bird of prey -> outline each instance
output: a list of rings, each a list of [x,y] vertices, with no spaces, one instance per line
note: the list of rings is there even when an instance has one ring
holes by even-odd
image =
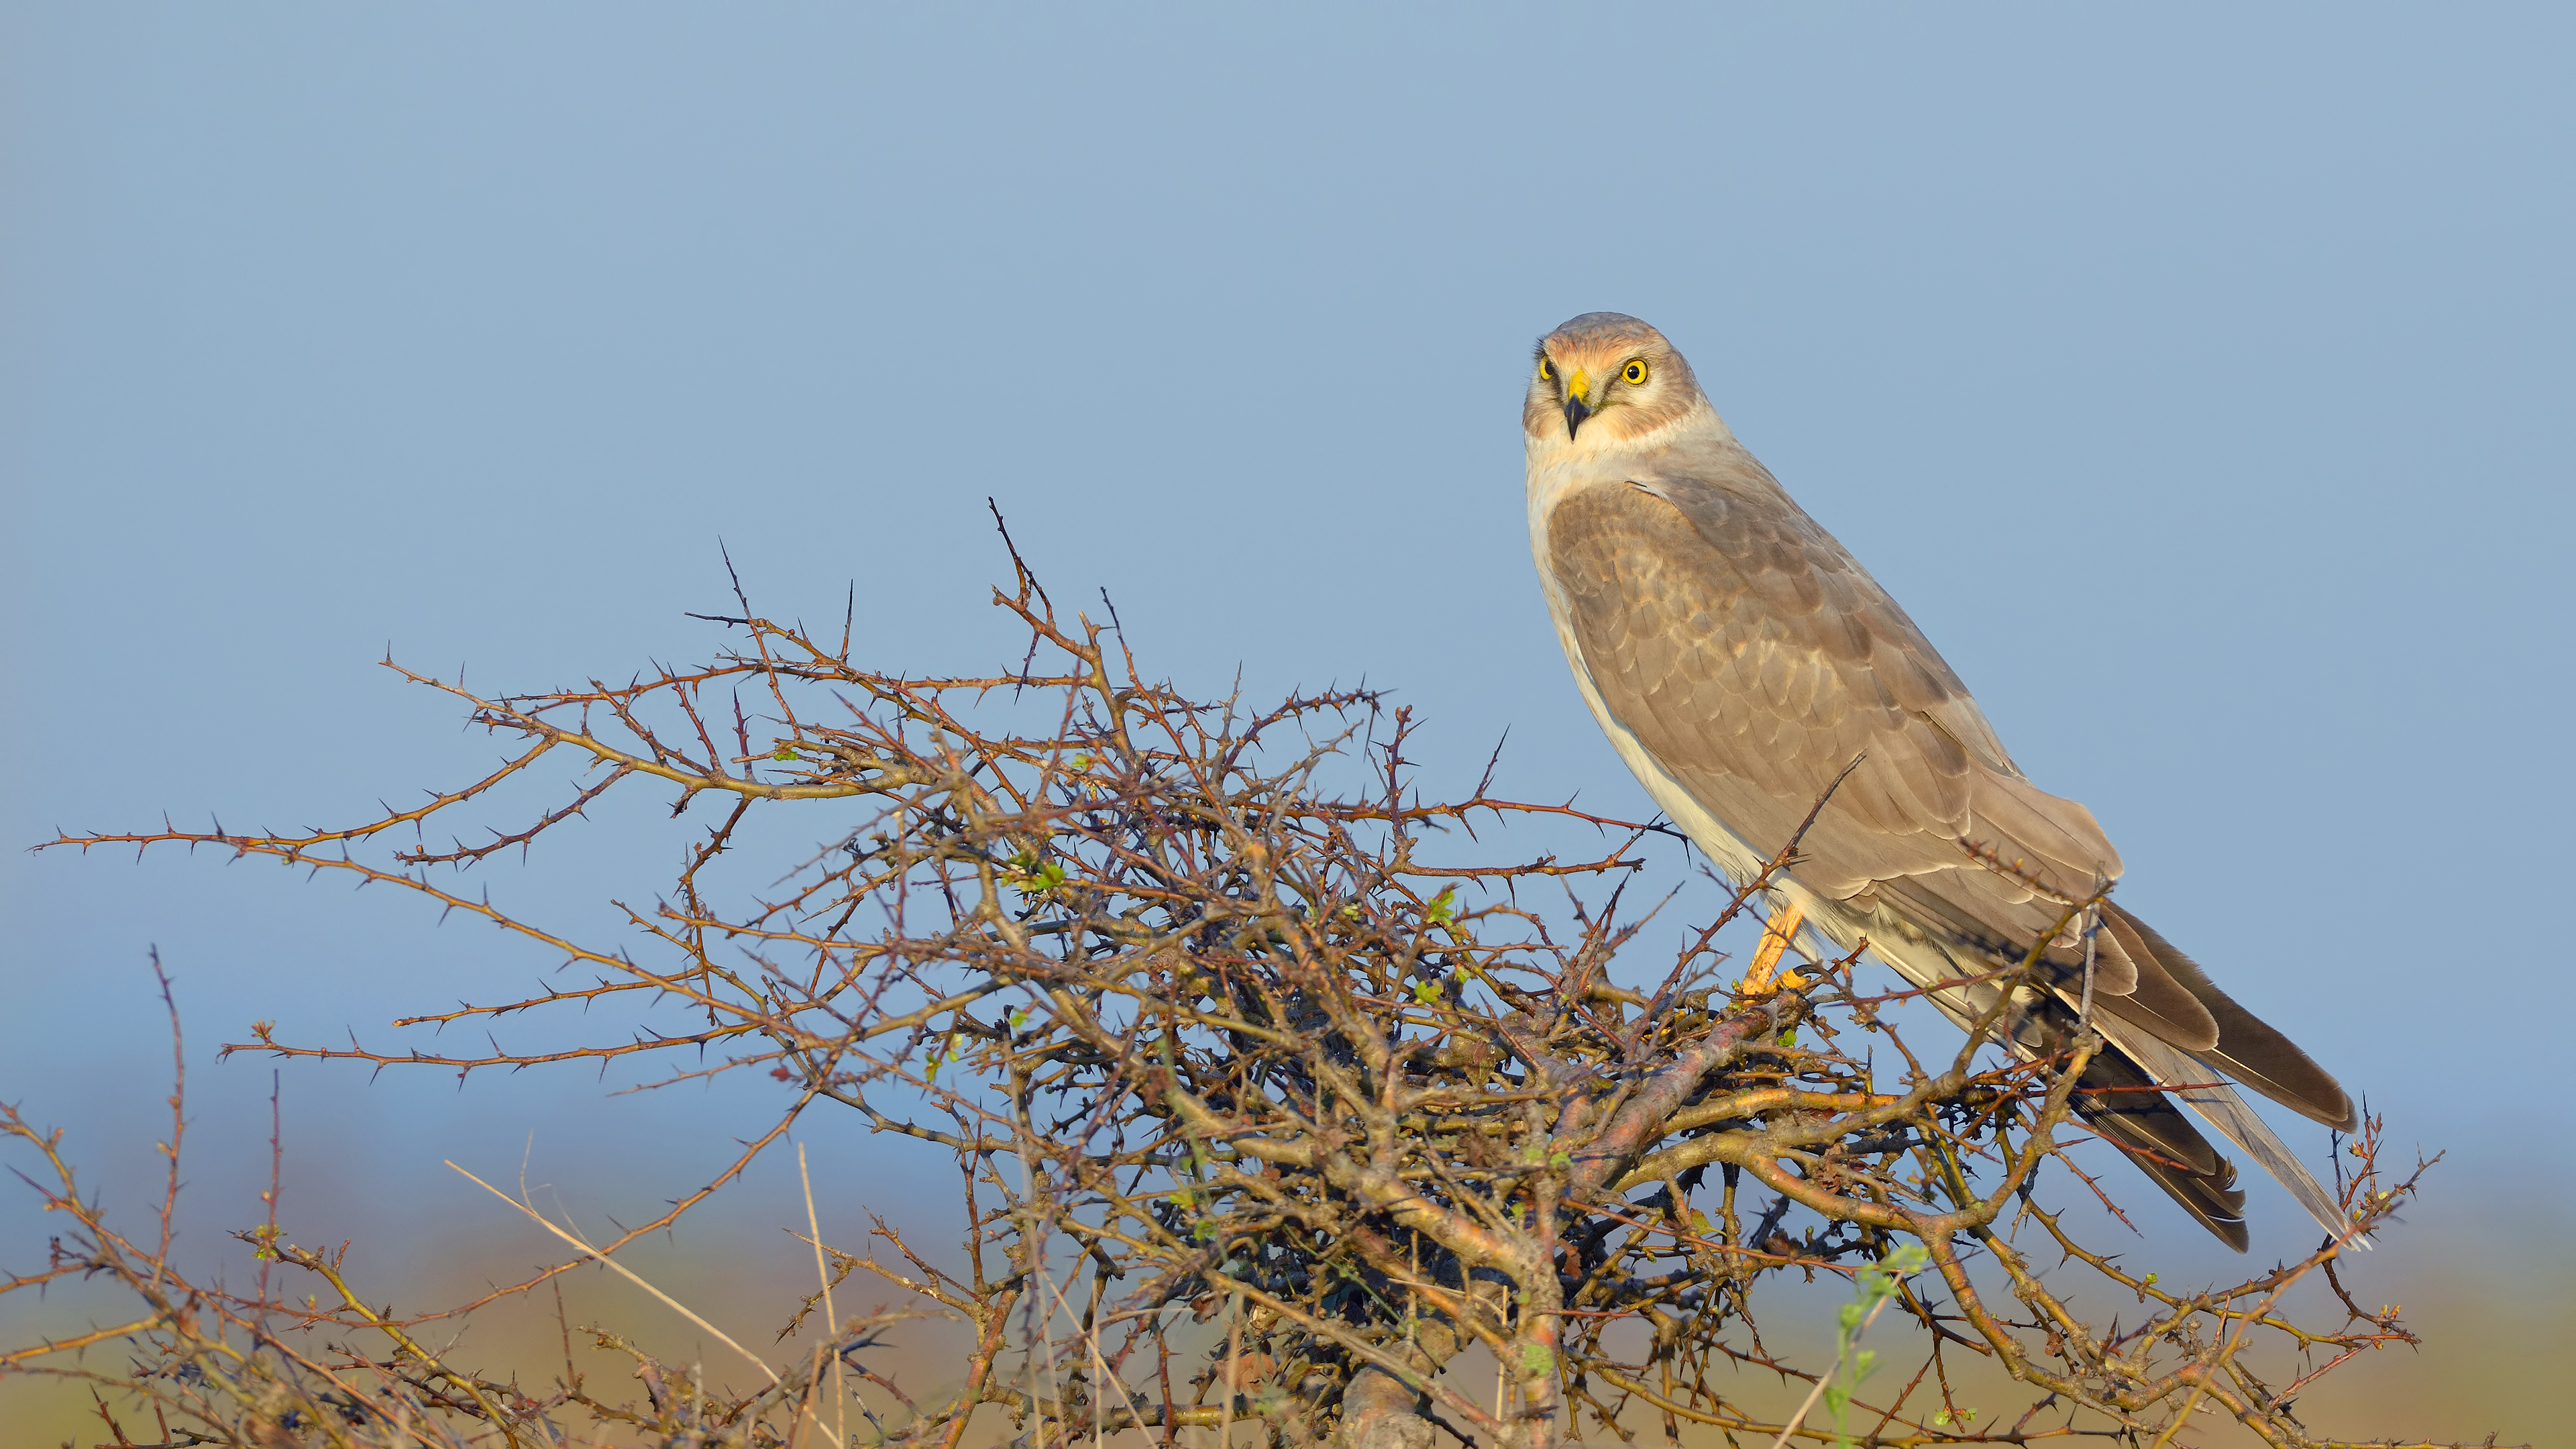
[[[2358,1115],[2343,1088],[2294,1044],[2222,992],[2190,957],[2114,902],[2076,911],[2121,874],[2120,856],[2085,806],[2041,791],[2015,765],[1965,686],[1907,614],[1729,432],[1679,353],[1652,326],[1618,313],[1586,313],[1542,338],[1531,366],[1524,416],[1531,543],[1550,613],[1585,703],[1658,806],[1734,880],[1752,879],[1824,799],[1786,877],[1774,876],[1773,928],[1805,923],[1847,952],[1865,945],[1963,1026],[1996,1002],[1997,984],[1946,985],[2001,973],[2041,949],[2054,989],[2019,988],[2003,1022],[2010,1045],[2025,1056],[2047,1054],[2071,1038],[2089,985],[2090,1024],[2106,1039],[2073,1098],[2082,1117],[2213,1233],[2241,1252],[2249,1240],[2234,1168],[2179,1109],[2175,1097],[2257,1160],[2333,1232],[2347,1229],[2334,1201],[2228,1084],[2229,1078],[2332,1128],[2354,1130]]]

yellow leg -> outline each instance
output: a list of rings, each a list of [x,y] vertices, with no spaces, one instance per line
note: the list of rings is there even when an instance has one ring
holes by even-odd
[[[1746,994],[1763,995],[1775,989],[1774,977],[1783,954],[1789,947],[1802,919],[1801,909],[1794,902],[1783,902],[1766,921],[1763,936],[1741,987]],[[1777,984],[1795,985],[1794,973],[1787,982]]]

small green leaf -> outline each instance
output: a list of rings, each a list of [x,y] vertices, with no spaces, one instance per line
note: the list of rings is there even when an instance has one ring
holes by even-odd
[[[1780,1045],[1795,1047],[1797,1034],[1795,1027],[1780,1032],[1778,1039]]]
[[[780,745],[772,755],[773,760],[781,762],[792,762],[801,758],[796,750],[789,746]]]

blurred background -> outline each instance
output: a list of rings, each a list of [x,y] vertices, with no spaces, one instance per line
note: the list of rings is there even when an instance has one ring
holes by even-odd
[[[712,654],[730,598],[719,539],[762,613],[823,620],[855,589],[859,658],[896,670],[984,671],[1014,661],[988,495],[1060,601],[1112,598],[1144,666],[1210,694],[1367,680],[1419,709],[1426,789],[1465,788],[1507,730],[1497,789],[1635,815],[1650,808],[1575,698],[1527,558],[1517,414],[1531,340],[1577,311],[1635,312],[1682,347],[1730,424],[1940,643],[2038,783],[2091,804],[2128,861],[2122,896],[2363,1093],[2402,1149],[2449,1154],[2355,1291],[2409,1307],[2427,1346],[2356,1366],[2308,1399],[2310,1425],[2340,1434],[2540,1437],[2575,1324],[2569,1156],[2554,1142],[2570,978],[2531,930],[2568,892],[2571,408],[2576,398],[2576,18],[2558,7],[1805,8],[1300,8],[1292,13],[611,7],[9,7],[0,17],[0,563],[6,590],[0,1081],[139,1228],[158,1188],[170,1052],[146,951],[172,970],[192,1069],[182,1257],[211,1266],[261,1213],[272,1085],[286,1126],[285,1222],[300,1242],[342,1241],[373,1296],[419,1307],[524,1273],[545,1247],[441,1161],[526,1179],[583,1225],[641,1221],[708,1178],[777,1103],[763,1081],[619,1096],[634,1078],[576,1068],[487,1079],[214,1057],[262,1018],[291,1040],[413,1044],[389,1019],[527,987],[557,963],[389,894],[205,857],[24,852],[57,829],[335,825],[481,772],[498,748],[377,660],[525,692]],[[791,1152],[635,1260],[748,1342],[766,1342],[811,1269]],[[569,848],[481,873],[497,897],[547,923],[598,929],[668,879],[680,838],[652,807],[594,818]],[[872,1207],[931,1244],[950,1240],[956,1180],[935,1150],[808,1120],[826,1238],[860,1247]],[[2238,1268],[2142,1190],[2134,1258],[2213,1276]],[[52,1226],[24,1192],[0,1193],[0,1266],[36,1267]],[[2296,1256],[2314,1235],[2283,1195],[2255,1187],[2256,1254]],[[475,1326],[491,1359],[560,1364],[551,1324]],[[9,1310],[8,1341],[105,1311],[72,1296]],[[59,1403],[5,1385],[0,1420],[74,1435]],[[586,1030],[538,1018],[492,1028],[519,1049]],[[648,1308],[585,1278],[600,1313]]]

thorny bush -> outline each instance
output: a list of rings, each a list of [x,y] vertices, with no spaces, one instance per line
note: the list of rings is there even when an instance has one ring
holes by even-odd
[[[1410,785],[1407,713],[1364,691],[1312,694],[1255,713],[1147,681],[1113,628],[1059,614],[1014,553],[1016,589],[994,596],[1030,633],[1018,670],[977,678],[895,678],[853,664],[850,644],[742,613],[716,617],[742,641],[710,666],[552,694],[487,698],[411,673],[523,748],[485,778],[345,831],[63,836],[55,846],[204,846],[404,888],[560,952],[585,984],[411,1020],[433,1024],[623,998],[685,1002],[692,1025],[534,1054],[455,1055],[288,1043],[263,1024],[235,1050],[458,1070],[685,1053],[675,1074],[767,1072],[791,1099],[725,1172],[662,1216],[489,1296],[523,1293],[669,1224],[826,1102],[953,1155],[964,1180],[964,1251],[936,1263],[878,1223],[894,1259],[832,1252],[825,1289],[795,1312],[831,1318],[815,1352],[734,1393],[715,1370],[655,1361],[603,1327],[597,1343],[634,1354],[643,1397],[612,1404],[572,1378],[541,1390],[455,1368],[402,1317],[369,1307],[334,1258],[292,1245],[273,1220],[240,1234],[264,1259],[256,1289],[188,1280],[168,1258],[177,1155],[157,1235],[122,1236],[79,1193],[57,1143],[11,1111],[5,1129],[43,1155],[40,1190],[74,1220],[46,1267],[6,1279],[8,1292],[105,1274],[139,1300],[133,1319],[10,1352],[0,1369],[89,1379],[111,1424],[148,1414],[168,1445],[558,1445],[622,1434],[662,1443],[763,1446],[842,1441],[856,1409],[865,1442],[1058,1449],[1113,1433],[1422,1449],[1441,1434],[1519,1449],[1570,1441],[1586,1417],[1610,1433],[1886,1445],[2022,1442],[2071,1434],[2162,1445],[2194,1415],[2228,1414],[2272,1445],[2320,1446],[2290,1410],[2309,1380],[2360,1352],[2414,1340],[2334,1284],[2341,1325],[2304,1327],[2278,1311],[2283,1289],[2345,1256],[2343,1241],[2230,1288],[2180,1295],[2078,1243],[2035,1187],[2074,1185],[2068,1095],[2096,1039],[2051,1062],[2013,1063],[1972,1039],[1935,1057],[1912,1050],[1848,961],[1728,977],[1716,930],[1765,898],[1753,880],[1667,964],[1640,970],[1617,897],[1652,829],[1489,796],[1427,804]],[[612,790],[677,788],[673,818],[706,801],[676,879],[620,946],[558,936],[454,880],[498,852],[524,850]],[[1765,1348],[1752,1318],[1758,1288],[1783,1275],[1857,1280],[1832,1362],[1792,1363]],[[708,868],[766,811],[856,801],[783,882],[730,899]],[[926,1311],[961,1319],[973,1343],[956,1393],[918,1403],[865,1364],[894,1319]],[[437,849],[423,827],[566,755],[587,774],[524,828]],[[1599,858],[1482,866],[1447,859],[1478,827],[1545,815],[1596,827]],[[2359,1231],[2384,1225],[2415,1180],[2382,1181],[2373,1122],[2340,1194]],[[1887,1308],[1919,1325],[1920,1362],[1863,1383],[1858,1337]],[[1952,1382],[1965,1353],[2026,1386],[2027,1411],[1979,1418]],[[844,1321],[828,1287],[861,1269],[912,1294],[907,1308]],[[1793,1417],[1730,1397],[1731,1366],[1813,1387]],[[2125,1328],[2071,1310],[2069,1275],[2140,1305]],[[2287,1351],[2295,1382],[2266,1383],[2247,1362],[2256,1341]],[[1442,1370],[1480,1344],[1498,1371],[1489,1389]],[[1520,898],[1604,886],[1550,922]],[[123,1368],[72,1356],[107,1345]]]

